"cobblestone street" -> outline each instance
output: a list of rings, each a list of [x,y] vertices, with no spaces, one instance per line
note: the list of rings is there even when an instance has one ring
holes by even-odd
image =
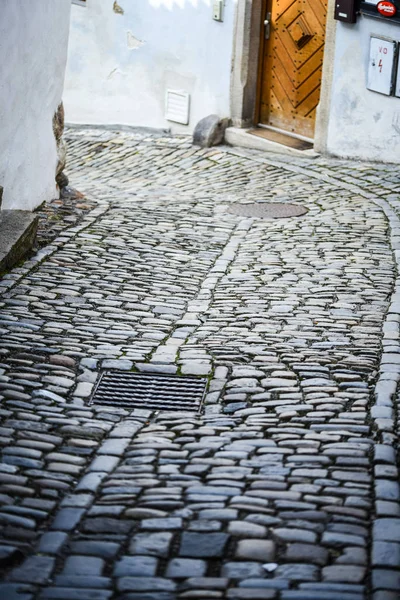
[[[0,281],[0,443],[3,451],[0,467],[0,564],[3,570],[0,600],[261,600],[398,600],[400,592],[400,493],[397,459],[397,388],[400,377],[400,282],[397,278],[400,255],[400,167],[323,158],[296,158],[223,146],[209,149],[194,148],[186,138],[72,128],[67,133],[69,182],[97,206]],[[202,415],[87,405],[102,369],[203,376],[209,379]],[[293,202],[309,209],[304,216],[279,219],[239,217],[227,210],[233,203]]]

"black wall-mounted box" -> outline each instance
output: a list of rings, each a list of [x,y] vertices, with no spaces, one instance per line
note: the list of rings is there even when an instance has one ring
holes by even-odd
[[[336,0],[335,7],[335,11],[334,18],[337,20],[348,23],[355,23],[357,18],[357,11],[359,7],[359,3],[358,0]]]

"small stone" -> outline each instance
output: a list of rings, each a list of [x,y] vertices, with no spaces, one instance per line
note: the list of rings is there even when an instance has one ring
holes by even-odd
[[[146,577],[153,577],[156,573],[158,561],[155,557],[149,556],[124,556],[114,564],[113,577],[135,576]]]
[[[400,484],[396,481],[392,481],[388,479],[377,479],[375,483],[375,494],[376,498],[380,500],[393,501],[400,501]]]
[[[164,532],[158,533],[136,534],[130,543],[129,550],[130,554],[139,554],[166,557],[168,554],[173,535],[172,533]]]
[[[273,534],[279,541],[288,542],[294,542],[315,543],[317,538],[316,534],[311,531],[303,529],[291,528],[277,528],[273,530]]]
[[[72,494],[65,497],[61,503],[61,508],[67,507],[71,507],[88,508],[92,504],[94,496],[90,494]]]
[[[396,456],[394,448],[392,446],[380,444],[376,444],[374,447],[374,461],[378,463],[382,463],[395,464],[396,462]]]
[[[182,526],[182,519],[175,517],[164,517],[166,518],[161,518],[143,519],[141,522],[141,528],[149,530],[160,530],[162,531],[167,530],[180,529]]]
[[[266,572],[262,565],[256,562],[244,561],[236,562],[227,562],[223,565],[221,569],[221,573],[222,577],[226,577],[230,579],[241,579],[257,577],[264,577]]]
[[[189,557],[205,557],[209,558],[222,556],[224,550],[229,538],[229,535],[222,533],[201,533],[183,532],[179,553],[180,556]]]
[[[100,447],[97,452],[98,456],[99,455],[122,456],[130,443],[130,438],[117,438],[113,439],[107,439]]]
[[[80,362],[81,366],[85,368],[93,370],[97,369],[97,366],[98,362],[96,359],[88,358],[83,358]]]
[[[130,591],[137,592],[154,591],[158,592],[167,591],[174,591],[176,588],[176,584],[170,580],[159,577],[122,577],[117,580],[117,590],[120,592],[125,592]]]
[[[275,572],[275,576],[278,578],[287,579],[291,581],[317,581],[319,578],[319,568],[313,565],[296,563],[298,564],[292,563],[293,564],[280,565]]]
[[[85,491],[92,492],[96,492],[100,486],[103,480],[109,474],[106,472],[92,472],[83,476],[76,487],[76,491],[81,492]]]
[[[187,579],[182,585],[182,589],[201,589],[205,590],[207,589],[214,590],[223,590],[227,588],[229,583],[228,578],[214,577],[193,577]]]
[[[400,544],[398,543],[381,541],[373,541],[372,558],[372,562],[373,566],[384,567],[389,567],[400,568]]]
[[[376,519],[373,524],[373,539],[377,541],[400,542],[400,518],[383,518],[381,519]]]
[[[292,562],[303,562],[301,561],[312,563],[318,565],[326,565],[328,561],[329,555],[328,551],[324,548],[320,546],[312,544],[296,543],[288,545],[285,555],[285,560]]]
[[[113,592],[109,590],[95,588],[89,589],[90,588],[83,589],[80,587],[71,587],[69,584],[68,587],[47,587],[41,591],[41,600],[81,600],[85,597],[89,600],[111,600]],[[81,580],[80,585],[81,585],[85,582]],[[83,590],[84,592],[85,596],[83,596]],[[98,582],[98,577],[96,583]]]
[[[373,595],[373,600],[398,600],[398,594],[396,591],[382,590],[380,591],[376,591]]]
[[[342,553],[335,561],[336,564],[355,564],[366,565],[368,561],[366,549],[358,547],[347,546]]]
[[[389,590],[396,590],[398,594],[400,590],[400,570],[380,569],[376,568],[372,570],[372,586],[374,590],[378,589]]]
[[[115,370],[126,370],[128,371],[132,369],[133,365],[133,361],[122,359],[107,359],[102,361],[102,368],[104,369]]]
[[[182,374],[187,375],[207,375],[211,372],[212,368],[211,363],[207,362],[187,362],[181,366],[181,370]]]
[[[100,472],[100,473],[104,472],[109,473],[115,469],[119,462],[119,457],[115,456],[109,456],[103,455],[95,458],[92,462],[89,467],[89,472]]]
[[[63,575],[84,576],[92,576],[96,577],[101,576],[105,563],[101,558],[84,556],[85,555],[73,555],[67,557],[62,573]]]
[[[89,398],[93,390],[94,385],[92,383],[84,382],[79,382],[75,390],[73,395],[77,397],[84,398]]]
[[[147,508],[128,508],[124,513],[124,517],[131,518],[137,520],[145,519],[147,518],[166,517],[168,513],[165,511],[155,509]]]
[[[45,532],[40,539],[38,550],[39,553],[52,554],[57,554],[68,539],[68,534],[64,532],[58,531]]]
[[[105,560],[113,559],[118,553],[120,548],[120,544],[114,542],[104,541],[79,540],[71,543],[70,549],[73,554],[78,554],[92,556],[97,556]]]
[[[265,537],[267,533],[267,529],[262,525],[260,525],[246,521],[231,521],[228,526],[228,532],[233,535],[237,536],[250,537],[260,538],[261,537]]]
[[[70,574],[66,575],[62,574],[58,575],[54,578],[54,584],[59,588],[70,588],[71,590],[75,588],[85,588],[85,593],[89,589],[96,589],[101,590],[111,587],[111,582],[110,578],[106,577],[90,575],[78,575]]]
[[[33,600],[34,596],[31,592],[30,586],[24,586],[20,584],[6,583],[0,583],[0,598],[6,600]]]
[[[18,562],[23,559],[24,555],[22,551],[18,548],[14,546],[8,545],[0,545],[0,567],[5,568],[11,566],[13,563]]]
[[[85,512],[85,510],[80,508],[62,508],[57,514],[50,528],[57,531],[72,531],[78,524]]]
[[[336,532],[331,532],[327,531],[323,533],[321,544],[336,548],[352,545],[357,546],[364,546],[365,542],[364,538],[360,536]]]
[[[204,576],[207,568],[206,562],[202,560],[189,559],[181,558],[175,558],[169,561],[166,572],[166,577],[175,578],[180,578],[185,579],[189,577],[200,577]]]
[[[93,518],[86,518],[83,523],[82,530],[87,533],[110,534],[128,534],[133,526],[133,522],[106,517],[95,517]]]
[[[235,556],[240,559],[244,559],[256,561],[267,562],[272,561],[275,557],[275,546],[274,542],[269,540],[249,539],[245,539],[238,542]]]
[[[365,567],[352,565],[334,565],[322,568],[322,577],[324,581],[338,582],[351,583],[361,583],[365,577],[366,571]]]
[[[55,562],[54,558],[43,556],[31,556],[24,561],[20,566],[12,571],[10,576],[10,580],[13,581],[37,584],[45,584],[49,579],[53,570]]]
[[[259,588],[260,589],[254,588],[249,589],[237,588],[232,588],[227,591],[226,599],[231,600],[266,600],[270,599],[272,600],[277,598],[277,594],[275,590],[271,589]]]
[[[69,368],[74,368],[76,364],[75,360],[73,358],[63,355],[51,355],[49,359],[49,363],[63,366]]]

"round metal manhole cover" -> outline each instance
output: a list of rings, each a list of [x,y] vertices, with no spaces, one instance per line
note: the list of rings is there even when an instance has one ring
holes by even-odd
[[[237,203],[232,205],[228,208],[228,212],[237,216],[265,218],[284,218],[305,215],[309,210],[299,205],[286,203],[260,202],[256,203],[241,204]]]

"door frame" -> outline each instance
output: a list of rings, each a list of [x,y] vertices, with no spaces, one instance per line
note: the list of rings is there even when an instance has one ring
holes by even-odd
[[[266,44],[265,35],[264,19],[265,19],[267,11],[271,6],[274,0],[262,0],[261,12],[260,31],[260,38],[258,58],[258,74],[256,96],[256,100],[253,124],[257,126],[260,122],[261,102],[262,87],[263,79],[263,75],[264,53]]]
[[[237,0],[236,5],[235,20],[234,24],[230,99],[231,119],[234,127],[247,128],[258,124],[260,101],[261,73],[265,7],[268,0]],[[318,152],[326,152],[329,121],[335,50],[336,22],[333,17],[335,0],[328,0],[324,53],[320,99],[316,116],[314,140],[314,149]]]

